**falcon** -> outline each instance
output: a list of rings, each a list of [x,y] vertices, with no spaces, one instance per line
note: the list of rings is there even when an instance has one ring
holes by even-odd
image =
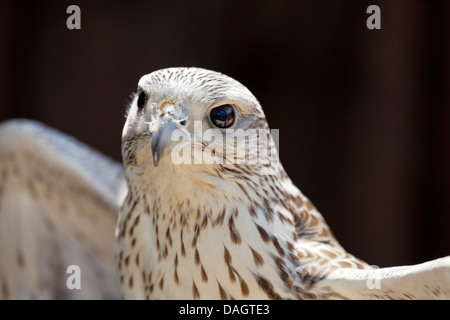
[[[321,214],[291,181],[282,166],[261,106],[248,89],[235,80],[220,73],[198,68],[171,68],[156,71],[141,78],[129,108],[122,136],[123,167],[61,133],[29,121],[8,121],[0,127],[0,297],[49,298],[68,293],[59,280],[61,272],[68,263],[79,264],[90,281],[83,282],[89,289],[83,298],[115,298],[119,294],[128,299],[450,299],[450,256],[417,265],[377,269],[351,255],[336,240]],[[71,293],[68,298],[80,298]]]

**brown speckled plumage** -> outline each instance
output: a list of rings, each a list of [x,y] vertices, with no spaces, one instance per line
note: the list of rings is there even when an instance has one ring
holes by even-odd
[[[418,265],[377,269],[352,256],[341,247],[323,218],[311,202],[295,187],[280,163],[264,114],[256,98],[240,83],[220,73],[196,68],[169,68],[142,77],[128,112],[122,138],[123,166],[105,158],[97,152],[65,135],[33,121],[15,120],[0,124],[0,299],[99,298],[157,299],[450,299],[450,256]],[[191,164],[177,164],[170,150],[179,146],[170,134],[181,133],[193,141],[191,159],[200,155],[202,162]],[[81,290],[68,290],[66,268],[73,263],[82,269]],[[229,130],[213,128],[210,110],[226,110],[215,120],[230,124],[232,142],[219,143]],[[249,133],[244,144],[240,131]],[[115,254],[111,248],[115,229]],[[215,139],[200,139],[209,135]],[[228,115],[235,115],[230,123]],[[257,156],[259,162],[251,162]]]
[[[267,141],[273,152],[266,155],[264,164],[254,163],[173,164],[169,152],[162,156],[156,166],[152,163],[152,138],[165,124],[182,118],[190,123],[201,122],[205,129],[213,126],[207,120],[208,110],[219,105],[233,104],[238,117],[232,129],[268,129],[263,112],[258,102],[248,90],[236,81],[222,74],[197,68],[171,68],[157,71],[141,78],[137,94],[143,93],[149,98],[144,107],[138,109],[135,98],[130,108],[123,133],[123,158],[129,190],[127,199],[121,209],[117,231],[117,256],[122,275],[129,276],[142,271],[156,275],[144,286],[124,287],[125,298],[238,299],[303,299],[369,297],[364,292],[346,295],[329,283],[337,270],[374,270],[370,266],[345,251],[335,239],[323,218],[314,206],[293,184],[281,165],[272,140]],[[120,261],[124,251],[143,257],[143,265],[139,268],[128,266]],[[240,158],[236,153],[225,152],[223,147],[215,146],[214,155],[220,154],[225,159]],[[193,140],[199,143],[203,152],[207,146],[195,133],[191,124],[187,129]],[[169,117],[164,110],[168,100],[178,108]],[[127,230],[131,227],[137,235],[135,246]],[[247,155],[258,151],[245,145]],[[128,221],[139,221],[132,227]],[[174,142],[166,142],[173,148]],[[382,295],[381,291],[372,293]]]

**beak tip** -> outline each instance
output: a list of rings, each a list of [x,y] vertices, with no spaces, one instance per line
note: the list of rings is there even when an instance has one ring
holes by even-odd
[[[157,167],[160,161],[161,157],[167,153],[171,143],[171,136],[173,132],[177,129],[176,125],[171,121],[164,123],[161,129],[152,133],[150,145],[152,153],[154,166]]]

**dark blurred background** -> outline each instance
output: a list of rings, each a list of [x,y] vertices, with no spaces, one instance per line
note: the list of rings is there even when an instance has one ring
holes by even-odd
[[[174,66],[194,66],[208,68],[228,74],[246,85],[261,102],[271,127],[280,130],[280,155],[287,172],[304,193],[316,204],[345,248],[368,263],[383,266],[418,263],[450,254],[450,1],[343,1],[339,0],[277,1],[60,1],[3,1],[0,5],[0,120],[21,117],[36,119],[71,135],[116,159],[120,160],[120,140],[126,105],[141,76],[157,69]],[[367,30],[367,7],[373,3],[381,7],[381,30]],[[75,3],[81,8],[81,30],[68,30],[66,8]]]

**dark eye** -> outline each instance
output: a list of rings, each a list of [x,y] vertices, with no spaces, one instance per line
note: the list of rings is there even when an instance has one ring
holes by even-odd
[[[148,97],[146,93],[145,92],[141,92],[139,95],[137,102],[137,105],[139,109],[142,109],[144,107],[148,100]]]
[[[209,116],[212,123],[214,125],[219,128],[227,128],[233,125],[235,120],[235,113],[234,109],[231,105],[227,104],[212,109]]]

